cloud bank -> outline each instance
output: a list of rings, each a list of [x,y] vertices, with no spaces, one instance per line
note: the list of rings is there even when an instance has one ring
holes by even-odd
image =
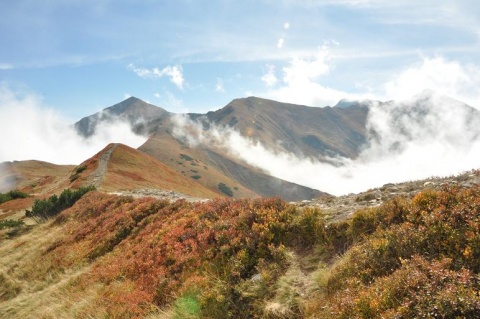
[[[33,94],[15,91],[3,84],[0,88],[0,134],[3,138],[0,150],[0,162],[16,160],[40,160],[58,164],[78,164],[97,153],[109,143],[116,142],[122,143],[136,148],[146,141],[146,137],[136,135],[132,132],[128,123],[118,122],[107,123],[98,127],[94,136],[86,139],[78,135],[73,126],[69,125],[69,121],[50,108],[43,106],[39,98]]]
[[[318,48],[314,54],[303,56],[295,56],[291,58],[288,64],[281,69],[280,76],[277,75],[275,65],[270,64],[266,65],[266,72],[261,79],[267,88],[267,92],[259,93],[258,95],[266,98],[289,103],[323,107],[329,105],[334,105],[341,99],[355,99],[374,98],[373,94],[353,94],[326,86],[321,83],[324,78],[328,76],[334,67],[333,64],[334,57],[331,47],[339,44],[333,41]]]
[[[369,143],[356,159],[340,158],[331,158],[328,163],[309,158],[301,158],[289,153],[275,153],[263,145],[231,129],[215,127],[208,132],[202,131],[202,126],[183,117],[178,117],[176,121],[177,128],[174,132],[176,136],[184,138],[193,146],[202,143],[222,148],[252,165],[261,168],[274,176],[288,181],[318,189],[336,195],[360,192],[389,183],[421,179],[436,176],[448,176],[479,167],[480,149],[480,115],[473,116],[473,109],[458,101],[435,94],[429,90],[410,99],[394,103],[372,103],[367,127],[370,132]]]
[[[480,109],[480,66],[473,64],[463,64],[456,61],[451,61],[441,57],[424,57],[418,62],[405,68],[385,84],[384,91],[378,93],[389,99],[404,99],[418,93],[424,89],[430,89],[462,101],[475,107]]]
[[[334,51],[339,42],[331,41],[318,48],[314,53],[303,55],[292,56],[287,64],[281,68],[277,68],[274,64],[266,64],[266,73],[260,78],[266,87],[266,91],[258,93],[259,96],[283,102],[321,107],[335,105],[340,99],[359,100],[369,99],[378,100],[404,100],[427,89],[435,91],[462,101],[476,108],[480,108],[480,65],[472,63],[463,63],[440,56],[429,57],[420,55],[417,61],[405,66],[386,78],[382,79],[382,84],[372,87],[368,79],[362,79],[352,84],[359,89],[352,92],[336,89],[324,84],[335,69],[335,62],[341,61]]]

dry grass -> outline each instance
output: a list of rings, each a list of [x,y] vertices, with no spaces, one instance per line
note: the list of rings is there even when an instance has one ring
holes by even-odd
[[[7,164],[6,168],[0,178],[0,182],[3,180],[15,180],[17,184],[12,187],[27,193],[44,194],[52,194],[60,191],[67,187],[68,183],[68,178],[69,172],[75,167],[70,165],[57,165],[45,162],[32,160],[28,161],[17,161]]]
[[[144,153],[124,145],[119,145],[113,152],[109,161],[104,181],[101,188],[111,191],[114,190],[125,190],[149,188],[153,188],[167,190],[172,190],[196,197],[209,198],[217,197],[219,195],[214,193],[192,179],[184,176],[162,163],[158,160]]]
[[[309,255],[301,256],[292,251],[289,252],[289,266],[283,275],[278,280],[275,286],[275,296],[265,304],[264,313],[265,318],[278,319],[302,318],[306,307],[305,302],[311,294],[319,289],[318,276],[318,269],[322,268],[317,262],[313,262]]]
[[[78,290],[83,275],[89,271],[89,266],[80,264],[68,269],[62,269],[55,266],[55,258],[45,258],[44,254],[45,250],[63,235],[63,226],[54,226],[51,222],[34,227],[31,231],[12,239],[0,241],[0,301],[0,318],[80,318],[82,313],[93,313],[92,302],[97,296],[100,286],[83,287],[85,289]]]

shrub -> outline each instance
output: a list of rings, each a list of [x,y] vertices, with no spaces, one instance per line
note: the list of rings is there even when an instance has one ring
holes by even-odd
[[[307,250],[318,244],[325,244],[326,240],[326,226],[324,218],[321,214],[320,210],[312,208],[305,208],[298,214],[291,214],[295,216],[291,224],[291,230],[288,234],[290,243],[293,245],[298,247],[303,250]]]
[[[7,228],[15,228],[20,227],[25,225],[25,223],[23,221],[19,220],[12,220],[8,219],[10,220],[4,220],[0,221],[0,230]]]
[[[17,190],[13,190],[6,193],[0,193],[0,204],[1,204],[8,201],[21,198],[25,198],[29,197],[29,195],[25,193],[21,192]]]
[[[480,187],[466,188],[448,188],[442,191],[429,190],[418,194],[410,201],[398,199],[387,203],[378,208],[360,211],[353,218],[348,232],[354,238],[356,243],[336,265],[332,268],[325,291],[328,297],[317,302],[326,304],[320,311],[325,318],[370,318],[393,317],[405,318],[420,317],[464,318],[476,317],[480,310],[479,283],[478,276],[480,269]]]
[[[55,195],[50,196],[48,199],[42,200],[37,199],[35,200],[31,210],[26,210],[26,216],[31,217],[37,220],[45,220],[54,216],[58,214],[63,210],[70,207],[86,193],[90,191],[95,190],[95,186],[89,186],[87,187],[82,187],[76,190],[66,189],[59,196]]]
[[[180,157],[185,160],[188,161],[193,161],[194,159],[188,155],[186,154],[180,154]]]
[[[219,183],[218,185],[218,189],[226,195],[230,197],[233,197],[233,192],[230,187],[223,183]]]
[[[73,173],[70,177],[70,182],[74,182],[78,178],[81,173],[87,169],[87,167],[86,165],[82,165],[77,167],[76,167]]]

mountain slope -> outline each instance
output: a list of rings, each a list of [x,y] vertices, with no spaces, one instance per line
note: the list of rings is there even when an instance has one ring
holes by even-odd
[[[27,161],[22,161],[6,162],[0,163],[0,193],[15,189],[17,189],[27,193],[49,194],[60,191],[68,185],[68,174],[75,167],[70,165],[57,165],[45,162],[33,160],[29,160]]]
[[[315,158],[326,156],[338,155],[353,158],[357,155],[366,141],[366,121],[368,113],[368,106],[360,103],[354,103],[347,108],[327,107],[321,108],[283,103],[254,97],[236,99],[220,110],[208,113],[202,117],[198,117],[208,128],[208,122],[221,126],[228,126],[238,131],[243,135],[259,141],[270,149],[287,151],[300,156],[309,156]]]
[[[196,204],[183,201],[171,203],[150,198],[123,197],[90,191],[72,207],[62,212],[54,220],[29,228],[22,226],[14,235],[6,235],[0,242],[0,313],[6,318],[213,318],[447,318],[477,318],[480,311],[480,287],[478,279],[480,271],[480,187],[476,185],[469,187],[449,187],[442,190],[426,190],[411,197],[395,197],[380,206],[359,210],[350,219],[328,222],[318,208],[290,205],[278,199],[233,200],[224,198]]]
[[[145,125],[149,121],[167,115],[167,111],[161,108],[145,102],[135,97],[131,97],[127,99],[90,116],[83,118],[73,125],[79,134],[85,137],[89,137],[95,133],[96,128],[100,123],[105,122],[110,123],[119,120],[127,120],[131,125],[134,132],[141,134],[147,133]]]
[[[229,156],[224,150],[203,144],[192,146],[185,141],[175,137],[170,133],[172,128],[171,123],[164,123],[157,127],[157,132],[138,149],[154,157],[183,175],[195,178],[196,182],[215,192],[237,198],[263,196],[279,196],[288,201],[309,199],[319,197],[325,193],[282,180],[268,175],[260,170]]]
[[[239,163],[216,152],[210,150],[206,150],[209,157],[224,174],[230,177],[249,189],[262,196],[267,197],[273,197],[278,196],[287,201],[295,201],[313,199],[326,194],[310,188],[273,177],[249,166],[244,163]]]
[[[219,195],[207,189],[193,180],[184,176],[150,156],[137,150],[122,144],[110,144],[104,149],[80,165],[82,171],[75,178],[71,177],[73,181],[73,186],[78,186],[95,185],[99,190],[110,191],[116,191],[142,189],[148,188],[173,191],[196,197],[205,198],[212,198]]]

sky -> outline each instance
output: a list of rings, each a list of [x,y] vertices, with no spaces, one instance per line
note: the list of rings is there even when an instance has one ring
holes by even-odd
[[[0,86],[19,98],[33,94],[42,107],[54,110],[72,122],[133,96],[137,97],[175,113],[196,112],[201,113],[221,108],[233,99],[252,95],[281,101],[320,107],[336,104],[341,98],[386,100],[405,98],[426,89],[433,89],[479,107],[480,61],[480,7],[474,0],[425,0],[421,1],[399,0],[203,0],[18,0],[0,2]]]
[[[387,183],[453,174],[477,167],[480,156],[480,122],[470,126],[469,116],[457,111],[458,99],[480,110],[480,6],[473,0],[195,0],[17,0],[0,2],[0,135],[4,136],[0,150],[0,162],[35,159],[60,164],[78,164],[95,154],[111,142],[120,142],[136,148],[148,138],[134,135],[125,123],[111,123],[101,126],[95,136],[84,140],[70,127],[74,122],[133,96],[175,113],[204,113],[222,108],[233,99],[252,96],[317,107],[333,106],[340,100],[401,101],[389,110],[372,108],[366,126],[382,131],[383,141],[370,143],[356,159],[338,158],[336,166],[288,154],[277,154],[235,132],[218,129],[225,147],[248,163],[264,169],[274,176],[336,194],[360,191]],[[406,124],[398,131],[395,109],[406,105],[426,92],[432,106],[428,111],[426,124],[409,117],[401,120]],[[392,141],[404,143],[401,152],[391,153]],[[220,142],[197,136],[203,142]],[[405,131],[413,140],[403,140]]]

